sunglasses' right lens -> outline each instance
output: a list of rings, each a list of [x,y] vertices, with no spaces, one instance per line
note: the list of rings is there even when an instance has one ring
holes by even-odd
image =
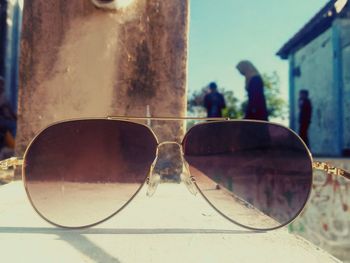
[[[77,120],[56,124],[47,128],[36,137],[29,147],[25,155],[23,170],[27,193],[33,205],[40,215],[50,222],[60,226],[69,227],[80,227],[92,225],[105,219],[119,211],[136,193],[145,180],[156,154],[157,142],[152,132],[145,126],[131,122],[112,120]]]
[[[290,130],[284,127],[266,122],[232,121],[225,122],[211,122],[194,126],[187,134],[183,142],[185,158],[190,166],[190,172],[196,179],[197,184],[208,201],[220,212],[230,220],[248,228],[262,230],[273,229],[285,225],[295,218],[303,208],[308,198],[312,183],[312,161],[307,149],[298,136]]]

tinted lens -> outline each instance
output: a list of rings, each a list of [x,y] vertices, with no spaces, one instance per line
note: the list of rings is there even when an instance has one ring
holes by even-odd
[[[297,216],[303,208],[308,198],[312,183],[312,161],[307,149],[297,135],[285,127],[269,123],[246,121],[228,121],[226,122],[214,122],[197,125],[190,130],[184,139],[183,144],[185,158],[190,166],[190,172],[196,179],[197,185],[210,203],[230,220],[247,227],[255,229],[272,229],[287,224]]]
[[[145,180],[151,165],[156,155],[157,142],[152,132],[146,127],[140,124],[129,122],[113,120],[77,120],[56,124],[47,128],[37,136],[29,147],[25,155],[23,169],[27,192],[32,203],[41,216],[57,225],[68,227],[79,227],[91,225],[107,218],[117,212],[133,197]]]

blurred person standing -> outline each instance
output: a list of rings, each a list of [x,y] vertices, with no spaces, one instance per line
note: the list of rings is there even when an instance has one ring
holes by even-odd
[[[16,122],[17,118],[15,113],[12,108],[9,101],[7,100],[5,92],[5,83],[4,79],[0,76],[0,159],[7,158],[7,155],[11,155],[13,151],[15,144],[15,139],[14,139],[16,131]]]
[[[308,90],[299,90],[299,135],[303,140],[309,148],[308,131],[311,121],[312,111],[312,106],[311,102],[309,98],[309,94]]]
[[[246,82],[245,88],[248,94],[248,104],[246,109],[244,118],[247,119],[263,120],[268,121],[268,115],[265,97],[264,92],[264,85],[263,80],[260,74],[253,64],[250,61],[244,60],[240,61],[236,67],[241,74],[245,76]]]
[[[215,117],[222,117],[222,109],[226,108],[226,103],[224,97],[221,93],[218,92],[217,85],[214,81],[209,84],[209,93],[205,95],[204,100],[204,107],[206,108],[207,112],[207,116],[208,118]]]

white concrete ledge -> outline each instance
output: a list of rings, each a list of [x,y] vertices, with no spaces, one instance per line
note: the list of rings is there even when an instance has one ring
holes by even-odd
[[[93,228],[81,230],[66,230],[57,228],[45,222],[35,213],[26,197],[22,182],[15,182],[0,187],[0,262],[192,262],[318,262],[340,262],[333,257],[302,238],[289,234],[286,229],[265,233],[255,233],[238,227],[227,221],[214,211],[203,199],[200,195],[192,196],[183,185],[160,185],[155,195],[151,198],[146,198],[144,188],[127,208],[110,220]]]

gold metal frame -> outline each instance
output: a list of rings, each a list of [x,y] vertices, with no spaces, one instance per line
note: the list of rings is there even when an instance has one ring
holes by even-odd
[[[250,122],[272,124],[287,129],[298,137],[303,144],[308,152],[313,169],[323,171],[331,175],[338,176],[342,176],[350,180],[350,173],[340,168],[335,167],[327,163],[313,161],[312,155],[305,144],[299,136],[299,135],[289,128],[279,124],[270,122],[255,120],[239,120],[227,118],[209,118],[187,117],[152,117],[122,116],[108,116],[104,118],[86,118],[66,120],[54,123],[43,129],[35,136],[29,144],[26,150],[23,158],[13,157],[0,161],[0,170],[6,170],[10,168],[15,168],[18,166],[22,166],[22,177],[28,197],[36,212],[47,221],[52,224],[58,226],[63,227],[52,222],[43,216],[35,207],[27,190],[23,164],[28,150],[35,139],[41,132],[54,125],[62,123],[80,120],[116,120],[133,122],[146,127],[151,131],[155,138],[157,143],[157,149],[155,159],[146,177],[145,181],[131,198],[117,211],[108,217],[98,222],[84,227],[94,226],[107,220],[115,215],[131,202],[132,200],[140,190],[145,183],[149,185],[149,188],[152,188],[152,175],[155,162],[158,158],[158,147],[164,144],[171,144],[171,143],[179,145],[181,152],[181,157],[188,174],[183,180],[190,192],[195,195],[199,191],[206,201],[218,212],[224,217],[230,221],[238,225],[251,230],[266,231],[273,230],[287,225],[293,221],[296,217],[302,213],[305,208],[305,204],[309,201],[311,190],[304,205],[296,216],[284,224],[276,227],[265,229],[259,229],[243,225],[235,221],[228,217],[216,208],[206,197],[198,186],[194,177],[190,174],[188,164],[184,158],[184,155],[182,145],[176,142],[170,142],[170,141],[159,143],[158,138],[150,127],[144,124],[135,121],[185,121],[189,120],[202,121],[209,121],[212,123],[226,121],[235,122]],[[193,126],[190,130],[188,130],[183,139],[184,139],[191,129],[199,125],[204,125],[208,122],[203,122]],[[154,189],[149,190],[148,194],[150,197],[157,186],[156,184]],[[81,227],[64,227],[67,228],[83,228]]]
[[[327,173],[328,174],[336,176],[342,176],[350,180],[350,173],[340,168],[335,167],[327,163],[323,162],[313,162],[313,167],[314,169],[323,171]]]
[[[168,121],[182,121],[189,120],[208,121],[223,121],[232,120],[229,118],[223,117],[215,118],[195,117],[145,117],[127,116],[128,117],[122,116],[107,116],[107,119],[114,120],[149,120]]]
[[[13,157],[3,160],[0,161],[0,169],[3,170],[8,170],[10,168],[16,168],[18,166],[22,166],[23,164],[23,159],[21,159],[16,157]]]

